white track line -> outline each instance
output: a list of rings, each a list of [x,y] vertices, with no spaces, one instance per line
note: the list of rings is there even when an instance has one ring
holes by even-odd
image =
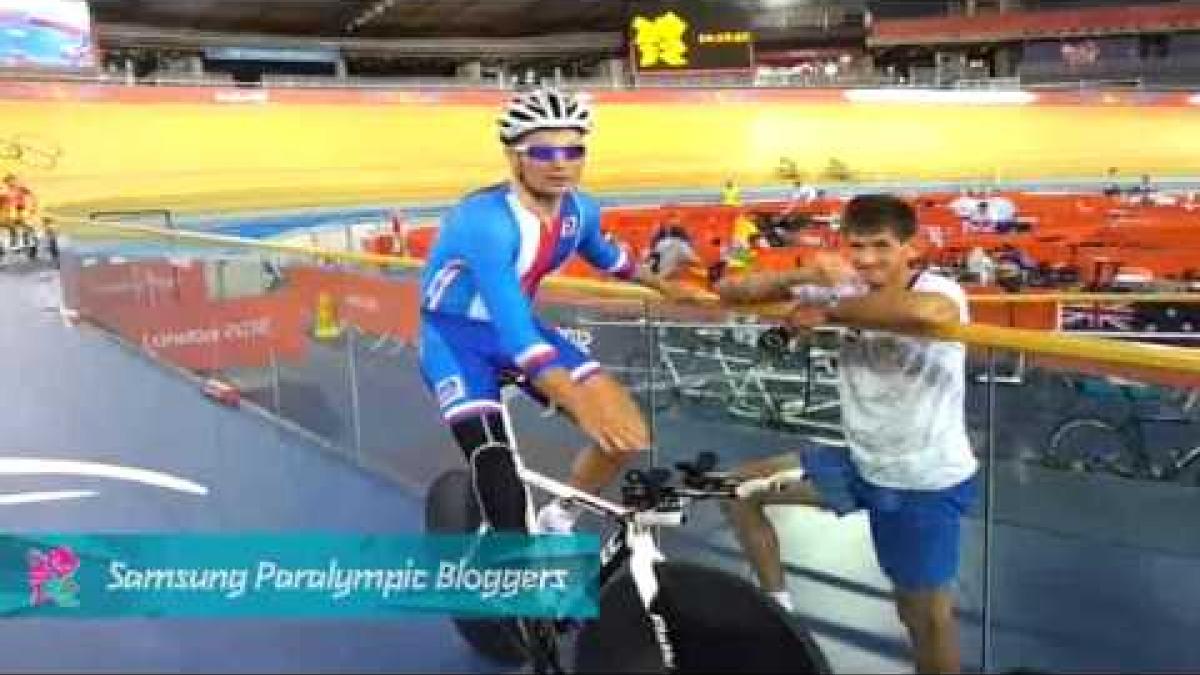
[[[208,488],[192,481],[165,473],[144,469],[101,463],[66,460],[35,458],[0,457],[0,475],[18,475],[51,474],[99,477],[135,482],[180,492],[201,495],[208,495]]]

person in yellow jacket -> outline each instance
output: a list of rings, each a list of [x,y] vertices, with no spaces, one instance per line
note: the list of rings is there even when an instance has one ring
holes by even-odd
[[[743,212],[736,217],[733,226],[732,241],[735,246],[749,248],[753,236],[761,233],[755,220]]]
[[[727,261],[730,269],[744,271],[749,270],[753,265],[757,257],[754,250],[761,242],[763,238],[755,220],[743,212],[735,220],[730,245],[724,257]]]
[[[725,183],[722,189],[721,198],[721,204],[727,206],[741,206],[741,201],[740,190],[733,180],[729,179]]]

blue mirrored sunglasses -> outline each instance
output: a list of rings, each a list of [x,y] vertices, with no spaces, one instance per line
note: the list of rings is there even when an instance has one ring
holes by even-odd
[[[551,145],[530,145],[528,146],[516,146],[514,150],[535,161],[541,162],[564,161],[576,161],[582,159],[586,154],[586,146],[582,145],[555,146]]]

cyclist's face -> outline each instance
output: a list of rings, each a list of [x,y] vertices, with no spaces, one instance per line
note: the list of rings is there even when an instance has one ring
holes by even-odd
[[[903,241],[890,231],[868,234],[847,234],[845,239],[851,263],[860,276],[871,286],[876,288],[886,286],[892,283],[906,283],[911,262],[915,253],[912,243]]]
[[[579,183],[585,160],[580,150],[583,146],[583,133],[573,130],[545,130],[531,133],[506,150],[513,174],[523,180],[527,189],[539,196],[560,196],[573,188]]]

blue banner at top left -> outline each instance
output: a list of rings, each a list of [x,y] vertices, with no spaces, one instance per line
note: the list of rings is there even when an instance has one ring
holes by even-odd
[[[594,534],[539,536],[493,534],[481,537],[452,535],[198,534],[118,534],[88,535],[0,534],[0,613],[7,617],[292,617],[303,616],[399,618],[404,616],[511,617],[593,618],[596,614],[600,542]]]

